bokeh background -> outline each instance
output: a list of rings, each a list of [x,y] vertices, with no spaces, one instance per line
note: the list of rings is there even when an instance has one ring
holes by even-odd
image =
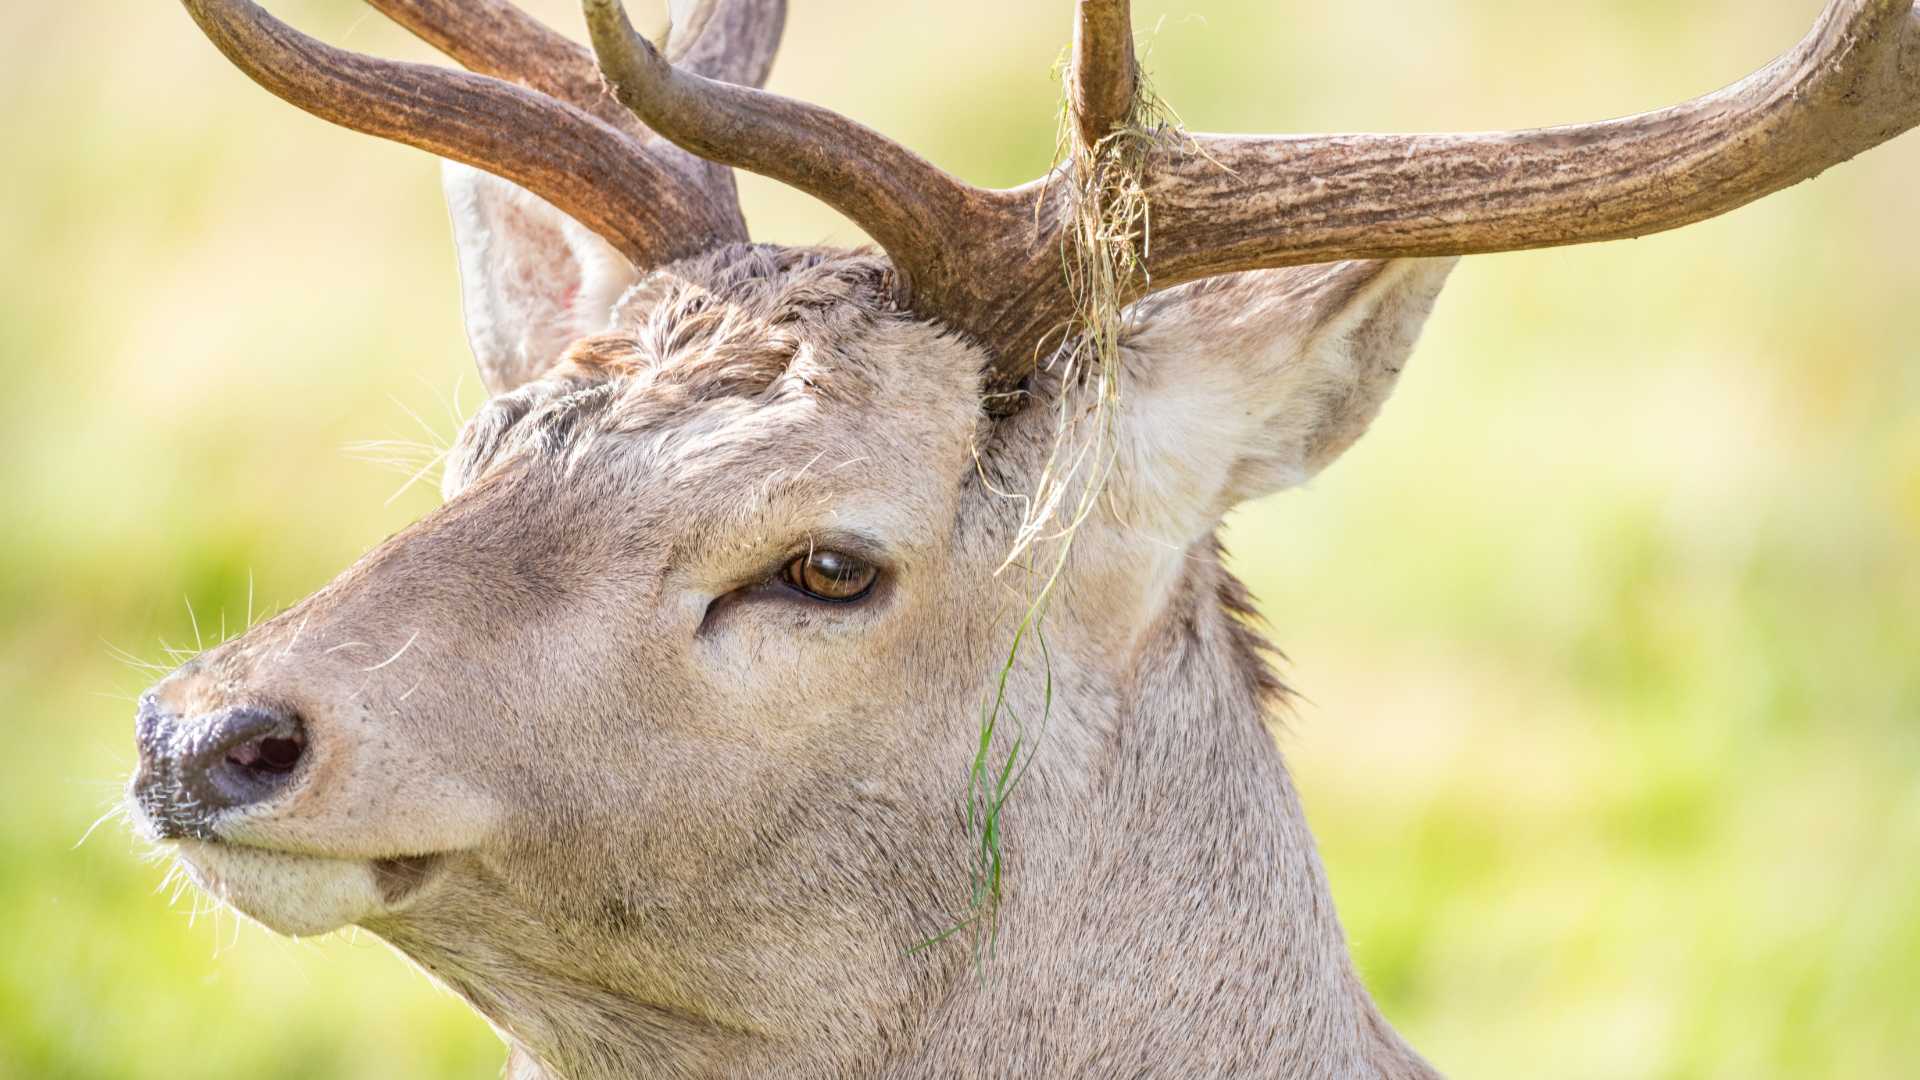
[[[1920,1045],[1920,137],[1912,135],[1812,183],[1681,233],[1601,247],[1471,259],[1458,270],[1397,397],[1368,439],[1315,485],[1245,510],[1229,537],[1306,697],[1286,739],[1361,969],[1391,1020],[1440,1066],[1462,1077],[1912,1077]],[[173,3],[13,4],[0,45],[0,889],[0,1075],[11,1077],[478,1077],[496,1075],[503,1052],[485,1025],[368,936],[290,942],[168,893],[120,821],[100,819],[130,767],[132,697],[150,676],[117,657],[157,662],[303,595],[435,501],[434,487],[367,463],[355,443],[446,440],[477,402],[433,161],[298,115],[231,71]],[[1732,82],[1800,37],[1818,0],[1421,0],[1139,0],[1154,79],[1191,128],[1210,130],[1434,130],[1531,126],[1639,111]],[[1066,1],[797,0],[773,87],[850,112],[979,184],[1017,183],[1048,163],[1058,89],[1048,73],[1069,33]],[[749,177],[743,199],[760,239],[855,241],[852,227],[810,200]],[[422,59],[422,48],[350,0],[301,0],[275,8],[327,40]],[[531,5],[577,35],[578,14],[562,0]]]

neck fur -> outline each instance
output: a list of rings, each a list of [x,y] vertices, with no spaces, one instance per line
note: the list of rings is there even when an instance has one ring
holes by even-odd
[[[991,1060],[1002,1075],[1078,1076],[1138,1074],[1425,1077],[1434,1075],[1382,1020],[1354,973],[1311,833],[1267,721],[1278,688],[1258,652],[1263,646],[1245,625],[1245,596],[1209,544],[1190,554],[1188,574],[1139,646],[1110,730],[1089,752],[1077,814],[1052,815],[1069,828],[1034,838],[1045,850],[1023,849],[1013,870],[997,945],[983,972],[958,987],[931,1022],[923,1052],[886,1076],[929,1078],[964,1074],[966,1064]],[[1030,836],[1016,812],[1008,830],[1015,837]]]

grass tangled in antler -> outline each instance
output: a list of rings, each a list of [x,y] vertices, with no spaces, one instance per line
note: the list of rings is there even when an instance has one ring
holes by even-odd
[[[1128,115],[1097,143],[1088,144],[1080,135],[1067,94],[1062,93],[1052,185],[1063,185],[1069,212],[1061,240],[1062,271],[1075,307],[1062,345],[1045,366],[1058,388],[1052,447],[1031,493],[1003,493],[1026,504],[1022,522],[1000,571],[1016,570],[1032,587],[991,696],[983,705],[977,748],[970,765],[963,817],[970,841],[972,865],[966,913],[956,924],[922,945],[936,944],[965,930],[972,939],[976,964],[994,942],[1005,876],[1004,811],[1043,741],[1053,704],[1052,670],[1043,628],[1047,607],[1068,560],[1077,531],[1099,505],[1116,458],[1115,419],[1120,401],[1119,377],[1126,302],[1145,282],[1152,223],[1144,176],[1150,150],[1178,123],[1140,74]],[[1040,715],[1030,727],[1008,700],[1007,684],[1029,638],[1039,648],[1043,680]],[[996,756],[996,740],[1008,729],[1012,735],[1003,755]],[[1064,55],[1053,72],[1065,87]]]

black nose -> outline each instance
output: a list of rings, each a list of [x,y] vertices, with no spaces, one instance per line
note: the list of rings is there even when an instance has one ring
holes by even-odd
[[[172,721],[151,698],[143,701],[135,731],[142,763],[133,790],[147,816],[168,836],[210,836],[210,818],[219,812],[264,801],[285,789],[305,757],[306,737],[303,724],[292,711],[260,706],[235,706],[192,720]]]

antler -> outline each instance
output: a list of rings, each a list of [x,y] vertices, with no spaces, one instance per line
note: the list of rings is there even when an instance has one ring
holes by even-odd
[[[1806,179],[1920,124],[1920,13],[1911,0],[1833,0],[1798,46],[1738,84],[1667,109],[1594,124],[1484,134],[1275,137],[1195,136],[1197,154],[1170,144],[1155,165],[1149,197],[1157,224],[1149,264],[1155,289],[1226,272],[1345,259],[1477,254],[1643,236],[1709,218]]]
[[[504,0],[367,0],[368,4],[471,71],[520,84],[585,111],[616,129],[645,134],[632,114],[605,94],[591,53]]]
[[[373,0],[376,7],[477,73],[378,59],[328,46],[279,21],[248,0],[183,0],[189,12],[214,44],[241,70],[271,92],[322,119],[430,151],[501,175],[551,202],[603,237],[639,266],[659,265],[747,237],[729,171],[655,139],[629,112],[604,95],[592,55],[503,0]],[[707,0],[696,13],[699,32],[688,35],[684,61],[719,77],[763,81],[784,23],[784,0]]]
[[[583,0],[586,19],[602,71],[617,97],[657,133],[703,158],[754,171],[813,195],[857,222],[887,251],[900,277],[899,293],[917,308],[992,343],[991,327],[969,316],[997,312],[999,296],[987,275],[984,248],[1027,247],[1025,233],[1031,231],[1029,206],[1017,193],[991,191],[967,185],[877,132],[826,109],[762,91],[715,81],[673,65],[633,28],[619,0]],[[960,239],[970,233],[983,242],[970,249]]]
[[[1124,122],[1134,103],[1139,83],[1131,25],[1129,0],[1079,0],[1070,65],[1070,107],[1082,145],[1093,148]]]
[[[784,0],[682,0],[670,58],[635,33],[619,0],[582,0],[599,68],[626,112],[600,95],[588,54],[501,0],[371,0],[373,4],[482,75],[366,58],[303,37],[245,0],[184,0],[226,55],[268,89],[324,118],[487,168],[545,197],[645,266],[746,237],[725,165],[749,169],[813,194],[866,228],[895,264],[901,301],[987,347],[989,399],[1005,397],[1072,328],[1073,300],[1061,260],[1073,179],[1060,172],[1013,190],[968,186],[883,136],[831,111],[751,88],[764,77],[784,15]],[[1645,235],[1711,217],[1812,176],[1920,123],[1920,12],[1911,0],[1832,0],[1801,44],[1743,82],[1668,109],[1604,123],[1513,132],[1443,135],[1223,136],[1160,132],[1141,166],[1153,234],[1137,236],[1144,273],[1125,287],[1122,302],[1198,278],[1247,270],[1347,259],[1475,254]],[[1079,145],[1098,156],[1127,121],[1140,91],[1127,0],[1079,0],[1068,98]]]
[[[1143,170],[1153,235],[1140,237],[1146,275],[1131,284],[1126,300],[1209,275],[1343,259],[1471,254],[1639,236],[1711,217],[1802,180],[1920,123],[1920,17],[1911,0],[1832,0],[1805,41],[1768,67],[1734,86],[1669,109],[1599,124],[1489,134],[1248,137],[1163,133]],[[821,108],[679,72],[632,30],[618,0],[584,0],[595,49],[617,96],[658,132],[695,153],[769,176],[816,195],[866,228],[903,271],[905,299],[916,309],[982,341],[994,354],[989,393],[1017,387],[1072,317],[1058,251],[1065,217],[1057,183],[1039,182],[1006,192],[971,188],[871,130]],[[1083,146],[1098,147],[1130,113],[1138,86],[1127,0],[1079,0],[1069,91],[1073,122]]]

